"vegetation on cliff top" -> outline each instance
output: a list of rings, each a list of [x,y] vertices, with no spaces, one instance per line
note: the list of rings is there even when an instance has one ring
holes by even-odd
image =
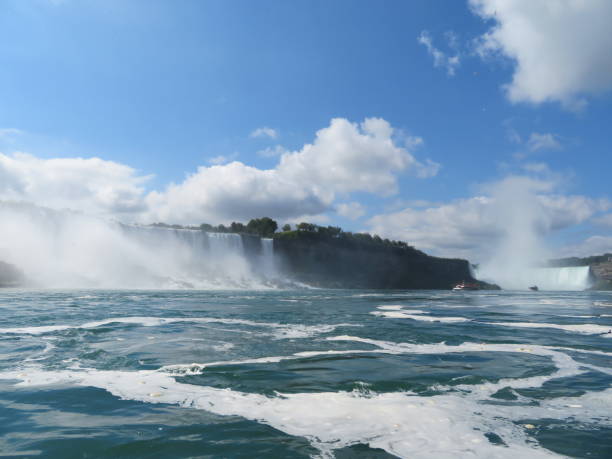
[[[367,233],[356,233],[344,231],[339,227],[333,226],[322,226],[311,223],[303,222],[295,225],[293,230],[290,224],[285,224],[279,232],[278,225],[276,221],[268,217],[263,217],[250,220],[247,224],[239,222],[233,222],[227,226],[221,224],[216,226],[204,223],[198,226],[192,226],[172,225],[164,223],[154,223],[149,226],[173,229],[187,229],[211,232],[246,234],[281,240],[320,241],[328,241],[333,242],[337,245],[347,247],[393,248],[411,252],[415,254],[425,255],[424,253],[416,249],[405,242],[396,240],[392,240]]]
[[[612,260],[612,253],[604,253],[606,254],[581,258],[577,257],[572,257],[557,259],[549,260],[549,266],[556,267],[586,266],[600,263],[611,262]]]

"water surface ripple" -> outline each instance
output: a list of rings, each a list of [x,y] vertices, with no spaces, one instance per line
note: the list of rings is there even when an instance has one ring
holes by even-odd
[[[269,457],[420,458],[612,457],[612,294],[601,292],[482,292],[317,290],[217,291],[17,290],[0,290],[0,457],[107,458]]]

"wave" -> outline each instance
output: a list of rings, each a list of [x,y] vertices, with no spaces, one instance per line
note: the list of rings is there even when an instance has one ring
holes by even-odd
[[[487,325],[493,325],[509,327],[528,328],[549,328],[562,330],[570,332],[591,335],[600,335],[608,338],[612,338],[612,326],[592,324],[557,324],[547,323],[525,322],[488,322]]]
[[[513,459],[517,457],[557,457],[554,453],[541,448],[528,438],[522,419],[568,419],[611,425],[612,390],[542,401],[538,404],[491,405],[489,397],[502,388],[540,387],[551,379],[576,375],[585,372],[584,366],[554,347],[507,344],[466,343],[459,345],[397,343],[345,335],[326,338],[330,341],[348,341],[371,345],[375,349],[343,351],[314,351],[281,356],[202,364],[166,366],[157,370],[135,371],[104,371],[89,369],[47,371],[34,367],[0,373],[0,379],[18,381],[17,386],[34,386],[64,384],[101,388],[122,399],[158,404],[164,403],[205,410],[221,415],[241,416],[246,419],[267,424],[290,435],[305,437],[325,455],[331,455],[333,450],[362,443],[401,457],[421,458],[468,457],[492,457]],[[470,352],[525,352],[548,357],[554,363],[555,371],[547,375],[513,379],[508,378],[482,384],[448,387],[446,393],[430,396],[421,396],[408,392],[381,393],[353,391],[263,395],[177,382],[175,376],[204,371],[205,366],[252,363],[266,364],[289,358],[304,358],[325,354],[365,352],[435,354]],[[492,444],[486,437],[487,432],[493,432],[502,439],[504,446]]]
[[[381,306],[378,306],[379,311],[374,311],[369,314],[383,317],[397,319],[409,319],[418,321],[431,322],[452,323],[465,322],[469,322],[470,319],[459,317],[449,317],[431,316],[428,312],[417,309],[404,309],[404,306],[400,305],[385,305]]]
[[[388,306],[377,306],[378,311],[373,311],[369,314],[386,318],[401,319],[409,319],[417,321],[429,322],[452,323],[473,322],[482,325],[489,325],[524,328],[549,328],[588,335],[599,335],[606,338],[612,338],[612,325],[586,324],[561,324],[530,322],[488,322],[476,321],[462,317],[455,317],[433,316],[426,311],[415,309],[407,309],[402,305],[390,305]],[[610,315],[603,314],[596,316],[562,316],[565,317],[605,318]]]
[[[322,324],[314,325],[292,324],[284,324],[272,322],[261,322],[239,319],[202,317],[198,318],[180,317],[117,317],[74,325],[57,325],[9,328],[0,328],[0,334],[12,334],[39,335],[74,329],[91,329],[114,324],[124,324],[151,327],[160,326],[177,323],[218,323],[232,325],[240,325],[252,327],[269,328],[273,329],[272,335],[277,339],[285,339],[308,338],[320,334],[328,333],[340,327],[355,327],[360,326],[355,324]]]

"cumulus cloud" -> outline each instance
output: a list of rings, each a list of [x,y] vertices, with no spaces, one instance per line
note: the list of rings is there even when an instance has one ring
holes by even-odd
[[[208,160],[208,163],[214,165],[219,165],[231,162],[234,159],[239,155],[236,153],[234,153],[230,155],[221,155],[213,157]]]
[[[364,206],[357,202],[350,202],[348,203],[341,203],[336,206],[336,212],[340,215],[344,217],[348,218],[352,220],[355,220],[363,216],[366,212]]]
[[[556,182],[523,176],[509,176],[502,180],[483,186],[481,195],[426,207],[408,207],[399,211],[375,216],[368,221],[369,229],[373,232],[390,238],[403,240],[434,254],[467,258],[474,261],[482,261],[495,254],[503,240],[507,240],[511,251],[537,249],[540,237],[584,222],[609,207],[609,202],[578,195],[563,195],[556,192]],[[515,237],[508,238],[509,233],[514,233]]]
[[[325,211],[331,203],[319,196],[310,189],[295,185],[275,170],[261,170],[236,161],[228,164],[209,167],[200,167],[182,183],[170,185],[162,192],[154,191],[147,196],[147,202],[150,210],[148,220],[185,223],[228,221],[234,219],[243,220],[264,215],[284,218],[299,214],[317,214]]]
[[[422,31],[417,40],[421,44],[425,47],[434,60],[434,66],[444,68],[449,76],[454,76],[456,69],[460,64],[460,58],[458,54],[451,56],[444,52],[434,46],[432,38],[428,31]],[[451,47],[456,47],[457,41],[457,36],[453,32],[447,33],[447,38]]]
[[[579,243],[568,246],[562,249],[560,256],[565,257],[575,256],[580,257],[584,257],[596,255],[600,255],[606,253],[612,253],[612,236],[594,235]]]
[[[332,119],[330,126],[317,131],[314,143],[305,145],[300,151],[283,154],[276,170],[279,174],[297,184],[308,187],[314,186],[320,195],[331,195],[335,193],[347,193],[355,191],[364,191],[387,196],[397,193],[397,173],[417,164],[415,158],[404,148],[398,146],[392,139],[394,130],[388,122],[380,118],[368,118],[358,125],[342,118]]]
[[[267,127],[263,126],[265,127],[261,127],[254,130],[250,133],[250,137],[254,138],[258,138],[267,137],[272,139],[276,139],[278,136],[278,131],[272,128]]]
[[[558,138],[555,134],[547,133],[542,133],[532,132],[527,142],[527,146],[530,151],[534,152],[542,150],[557,150],[563,148]]]
[[[134,169],[122,164],[97,158],[69,158],[41,159],[26,153],[15,153],[8,155],[0,154],[0,200],[27,201],[54,208],[68,208],[94,214],[114,216],[145,211],[143,199],[145,182],[151,177],[138,175]]]
[[[318,131],[313,142],[305,145],[301,150],[282,153],[278,164],[274,169],[262,170],[238,162],[210,167],[201,167],[182,183],[172,184],[162,191],[153,192],[148,195],[149,219],[186,223],[195,223],[203,220],[216,221],[220,219],[246,219],[264,215],[286,219],[302,216],[314,216],[333,209],[333,204],[337,196],[345,196],[356,191],[373,193],[383,196],[394,195],[398,190],[397,175],[405,170],[412,168],[416,176],[430,176],[436,172],[438,166],[432,162],[421,163],[405,148],[394,143],[394,128],[386,121],[379,118],[369,118],[358,124],[342,118],[332,119],[329,126]]]
[[[485,20],[494,22],[493,26],[479,39],[478,51],[482,56],[500,54],[514,61],[515,65],[512,81],[504,87],[511,102],[527,102],[536,104],[552,101],[560,102],[569,108],[577,109],[585,104],[584,95],[600,93],[612,89],[612,35],[610,31],[610,19],[612,15],[612,3],[608,0],[568,0],[546,1],[520,0],[470,0],[471,9]]]
[[[67,158],[43,159],[24,153],[0,154],[0,200],[26,201],[53,208],[67,208],[93,214],[114,217],[124,220],[145,222],[160,221],[187,224],[206,222],[218,223],[234,220],[244,220],[265,215],[286,220],[309,217],[312,221],[326,212],[335,210],[353,219],[364,210],[355,203],[335,205],[336,200],[346,200],[352,192],[367,192],[389,197],[398,191],[398,175],[408,170],[418,177],[429,177],[436,173],[439,166],[431,160],[417,161],[407,147],[398,144],[394,128],[384,119],[370,117],[359,124],[338,117],[316,133],[313,141],[295,152],[278,147],[279,158],[276,167],[262,170],[230,159],[234,156],[218,156],[209,160],[210,166],[201,166],[182,181],[147,193],[145,187],[148,177],[140,175],[132,168],[126,165],[97,158]]]
[[[288,152],[285,148],[280,145],[276,145],[273,147],[268,147],[264,149],[257,152],[258,155],[264,157],[271,157],[280,156],[283,154]]]

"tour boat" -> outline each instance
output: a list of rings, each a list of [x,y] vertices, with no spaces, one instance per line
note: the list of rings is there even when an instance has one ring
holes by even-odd
[[[477,284],[473,283],[467,283],[464,281],[452,288],[457,291],[462,290],[480,290],[480,288]]]

